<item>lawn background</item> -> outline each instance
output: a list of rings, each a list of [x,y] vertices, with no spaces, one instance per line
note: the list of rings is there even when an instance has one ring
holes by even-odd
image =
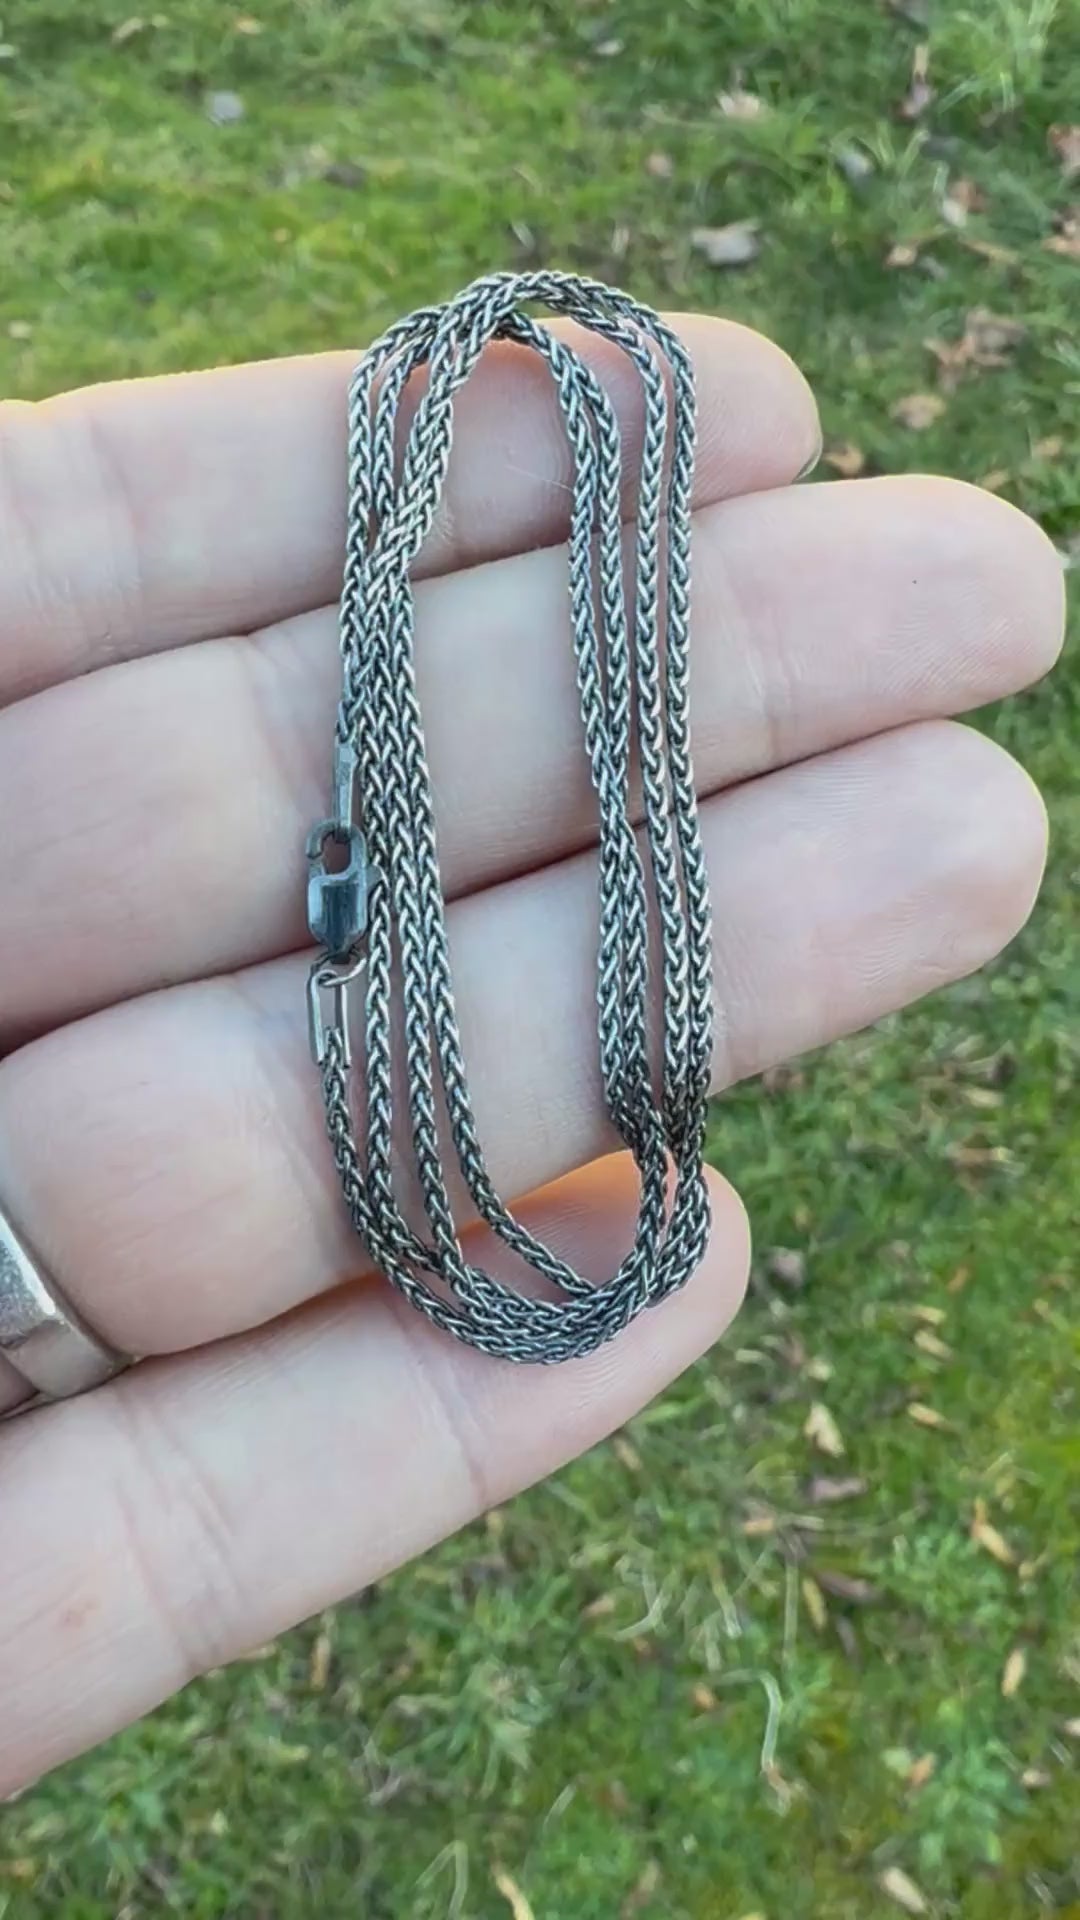
[[[910,1909],[963,1917],[1080,1914],[1080,1442],[1076,1289],[1080,959],[1076,664],[981,720],[1044,785],[1055,828],[1051,872],[1033,923],[996,967],[897,1021],[725,1098],[715,1111],[711,1147],[748,1198],[758,1244],[753,1300],[727,1343],[615,1441],[374,1592],[197,1685],[147,1722],[0,1810],[0,1917],[349,1916],[478,1920],[874,1920]],[[0,385],[24,397],[103,377],[352,343],[491,264],[559,263],[617,279],[657,304],[719,309],[769,330],[800,360],[820,395],[833,471],[939,468],[989,483],[1032,513],[1080,563],[1080,273],[1065,129],[1080,120],[1080,0],[980,0],[973,6],[845,0],[506,0],[256,0],[254,14],[199,0],[135,18],[100,0],[18,0],[4,9],[0,63]],[[738,220],[758,221],[759,256],[738,272],[710,268],[692,234]],[[815,1402],[831,1413],[847,1452],[830,1461],[803,1432]],[[816,1505],[808,1481],[821,1472],[857,1476],[865,1492]],[[996,367],[980,308],[1008,322]],[[925,341],[968,342],[943,368]]]

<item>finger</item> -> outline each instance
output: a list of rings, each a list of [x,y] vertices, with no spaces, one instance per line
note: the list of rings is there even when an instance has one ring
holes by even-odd
[[[310,824],[324,809],[339,667],[335,617],[329,609],[248,640],[208,643],[90,677],[0,713],[0,816],[10,823],[0,849],[1,1038],[6,1042],[148,988],[251,964],[304,942],[301,847]],[[694,639],[696,774],[703,792],[884,728],[975,706],[1013,691],[1046,669],[1061,642],[1062,576],[1056,553],[1035,524],[989,494],[941,480],[914,479],[777,491],[728,502],[696,515]],[[581,849],[593,836],[596,811],[581,734],[563,552],[552,548],[429,583],[421,591],[418,643],[444,878],[453,896]]]
[[[231,977],[127,1003],[39,1041],[0,1065],[0,1193],[16,1224],[92,1325],[119,1346],[142,1353],[203,1342],[271,1317],[365,1268],[337,1186],[303,1022],[304,960],[300,955]],[[702,825],[713,890],[718,1024],[714,1068],[716,1088],[858,1027],[981,964],[1012,935],[1028,913],[1041,870],[1046,827],[1038,796],[1018,767],[980,735],[938,722],[891,734],[772,775],[705,803]],[[497,1187],[508,1196],[531,1190],[610,1147],[595,1049],[595,861],[585,856],[458,903],[449,917],[463,1039],[478,1122]],[[400,1168],[413,1163],[407,1136],[400,1141]]]
[[[10,404],[0,416],[0,702],[122,658],[276,620],[333,599],[340,585],[344,535],[346,390],[356,354],[335,354],[95,387],[35,406]],[[456,444],[438,521],[423,558],[425,570],[438,573],[562,538],[568,524],[570,461],[549,373],[529,351],[501,342],[489,350],[457,402]],[[700,500],[788,482],[813,458],[820,441],[816,413],[806,382],[782,351],[745,327],[690,314],[675,321],[694,359],[699,384],[700,450],[696,491]],[[644,417],[638,375],[617,347],[559,322],[611,393],[625,438],[627,485],[632,483]]]
[[[5,1516],[0,1568],[0,1798],[138,1715],[194,1676],[369,1583],[601,1439],[678,1374],[724,1330],[742,1298],[749,1252],[745,1214],[728,1184],[710,1173],[713,1227],[703,1266],[687,1288],[591,1357],[554,1368],[517,1368],[479,1356],[421,1324],[386,1288],[353,1288],[257,1335],[183,1360],[150,1364],[82,1401],[27,1417],[0,1432],[0,1508]],[[616,1264],[633,1235],[636,1192],[634,1172],[621,1158],[585,1170],[528,1202],[528,1223],[565,1256],[598,1273]],[[486,1231],[474,1231],[475,1257],[498,1266],[504,1252]]]

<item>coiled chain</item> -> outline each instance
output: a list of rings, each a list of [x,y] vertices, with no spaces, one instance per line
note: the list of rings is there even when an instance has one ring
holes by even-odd
[[[309,977],[312,1050],[321,1069],[329,1137],[352,1221],[377,1266],[418,1310],[460,1340],[507,1360],[551,1363],[591,1351],[689,1279],[704,1251],[710,1220],[702,1158],[712,1045],[711,913],[692,769],[689,718],[689,585],[695,410],[692,368],[683,345],[655,313],[613,288],[572,275],[541,271],[484,276],[443,306],[421,309],[391,327],[364,355],[349,386],[347,549],[340,615],[343,685],[335,747],[335,813],[314,828],[308,843],[310,925],[323,950]],[[451,972],[432,792],[416,685],[411,567],[435,519],[451,453],[454,396],[496,337],[534,349],[551,368],[574,460],[568,583],[585,748],[598,804],[599,927],[597,989],[600,1064],[608,1116],[638,1165],[642,1191],[635,1241],[616,1272],[602,1285],[585,1280],[517,1221],[497,1196],[486,1166],[467,1083]],[[632,607],[628,612],[622,524],[622,452],[615,413],[606,393],[574,347],[520,309],[531,302],[559,311],[618,345],[636,367],[644,389],[644,430],[634,543]],[[477,1213],[539,1279],[518,1292],[467,1261],[456,1233],[443,1161],[446,1134]],[[400,1009],[409,1132],[427,1228],[418,1233],[403,1213],[394,1181],[395,1006]],[[363,984],[366,1114],[360,1147],[349,1104],[349,986]],[[394,427],[406,381],[425,365],[428,377],[399,460]],[[631,757],[636,735],[645,858],[631,815]],[[650,901],[658,923],[660,992],[650,994]],[[651,1043],[652,1000],[658,1001],[659,1048]],[[656,1090],[651,1052],[661,1056]]]

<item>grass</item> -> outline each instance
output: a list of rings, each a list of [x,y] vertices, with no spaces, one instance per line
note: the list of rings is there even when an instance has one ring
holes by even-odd
[[[1024,759],[1049,795],[1055,846],[1045,896],[1029,929],[994,969],[906,1016],[720,1103],[711,1145],[750,1201],[759,1248],[755,1294],[731,1339],[616,1441],[372,1593],[196,1687],[147,1722],[2,1810],[1,1920],[327,1915],[475,1920],[886,1920],[910,1880],[931,1913],[984,1920],[1080,1910],[1080,1661],[1080,1351],[1076,1309],[1080,1032],[1076,661],[1045,687],[981,720]],[[991,482],[1080,551],[1078,262],[1046,247],[1080,190],[1065,180],[1049,130],[1077,119],[1079,0],[940,0],[925,32],[919,6],[833,0],[502,0],[256,0],[257,22],[208,0],[183,0],[137,23],[103,0],[8,0],[0,77],[0,378],[28,396],[93,378],[360,341],[398,312],[497,261],[581,264],[664,304],[721,308],[777,335],[817,385],[831,447],[854,446],[870,472],[932,466]],[[978,307],[1024,325],[997,368],[968,361],[944,387],[925,340],[961,341]],[[761,256],[741,274],[711,270],[690,245],[694,227],[760,220]],[[815,1401],[831,1412],[847,1451],[830,1461],[804,1435]],[[934,97],[915,120],[899,114],[923,40]],[[907,429],[890,409],[920,391],[946,401],[925,432]],[[866,1483],[842,1502],[815,1505],[807,1482],[822,1471]],[[766,104],[755,120],[723,115],[716,95],[740,87]],[[238,93],[244,117],[215,126],[203,103],[214,89]],[[964,225],[949,220],[958,179],[978,190]],[[1019,1649],[1024,1673],[1006,1695],[1002,1675]]]

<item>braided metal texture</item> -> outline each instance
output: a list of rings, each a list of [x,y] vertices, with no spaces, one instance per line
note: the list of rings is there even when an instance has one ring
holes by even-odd
[[[364,354],[349,388],[347,552],[341,604],[342,689],[335,766],[355,768],[355,801],[367,848],[367,927],[345,952],[320,955],[312,974],[317,988],[339,989],[318,1047],[329,1138],[352,1220],[376,1265],[420,1312],[458,1339],[509,1361],[551,1363],[591,1351],[688,1280],[704,1251],[710,1220],[702,1157],[712,1045],[711,912],[691,761],[689,710],[690,511],[696,422],[692,367],[681,343],[656,314],[620,291],[578,276],[544,271],[484,276],[443,306],[421,309],[396,324]],[[539,1241],[505,1208],[489,1177],[470,1096],[455,1004],[433,801],[414,666],[414,606],[409,570],[434,522],[451,455],[454,397],[493,338],[520,342],[549,365],[574,459],[568,582],[585,751],[598,804],[599,931],[597,953],[598,1051],[608,1116],[641,1172],[641,1201],[635,1241],[616,1272],[602,1285],[586,1280]],[[522,310],[533,303],[566,315],[616,344],[636,367],[644,392],[644,436],[629,565],[622,528],[622,449],[612,402],[575,348]],[[455,1228],[443,1157],[451,1146],[475,1211],[524,1263],[519,1291],[468,1262]],[[366,1115],[359,1143],[350,1104],[347,984],[354,979],[365,1004],[362,1025]],[[396,1148],[409,1138],[427,1227],[409,1224],[394,1182]],[[395,427],[405,382],[423,366],[428,375],[402,452],[395,453]],[[640,829],[630,816],[634,747],[640,782]],[[395,1118],[395,1092],[405,1086],[407,1113]],[[403,1064],[395,1060],[395,1032],[403,1037]]]

